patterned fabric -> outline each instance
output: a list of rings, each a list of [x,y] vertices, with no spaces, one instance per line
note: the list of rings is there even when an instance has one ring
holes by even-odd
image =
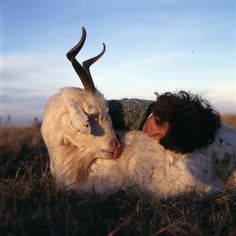
[[[133,99],[129,99],[125,98],[124,99],[118,100],[110,100],[108,101],[109,113],[111,117],[113,124],[114,129],[119,130],[138,130],[142,129],[142,127],[146,119],[149,114],[149,107],[152,102],[153,104],[153,101],[149,100]]]

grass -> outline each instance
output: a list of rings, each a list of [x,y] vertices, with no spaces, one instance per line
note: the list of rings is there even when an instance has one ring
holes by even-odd
[[[236,129],[236,115],[234,114],[224,114],[226,115],[222,116],[222,121],[229,124]]]
[[[76,194],[72,191],[68,192],[57,191],[49,170],[49,158],[38,127],[0,128],[0,235],[118,235],[236,235],[236,189],[230,189],[223,193],[202,198],[194,194],[189,194],[180,198],[163,200],[153,199],[143,194],[139,196],[131,195],[125,191],[121,191],[108,197],[96,195],[90,196]],[[224,116],[223,120],[236,127],[236,116]]]

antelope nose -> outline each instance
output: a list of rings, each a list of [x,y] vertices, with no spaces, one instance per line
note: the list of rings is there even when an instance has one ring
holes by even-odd
[[[114,147],[116,147],[119,143],[117,139],[115,139],[111,141],[111,145]]]

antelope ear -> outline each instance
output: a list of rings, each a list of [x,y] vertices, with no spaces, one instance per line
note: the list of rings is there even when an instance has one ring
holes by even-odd
[[[97,157],[91,156],[86,156],[84,157],[78,161],[78,172],[77,179],[79,183],[84,183],[87,179],[89,175],[89,167],[91,164],[96,158]]]
[[[82,134],[90,134],[91,132],[91,127],[89,121],[88,116],[83,110],[79,103],[73,100],[71,100],[66,103],[66,107],[70,115],[71,120],[71,124],[75,130],[81,133]]]
[[[69,143],[71,143],[69,139],[63,135],[61,135],[58,140],[58,144],[61,146],[67,146],[71,144]]]

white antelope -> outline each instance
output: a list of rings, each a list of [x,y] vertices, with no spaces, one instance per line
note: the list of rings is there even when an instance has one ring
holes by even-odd
[[[119,142],[114,131],[108,111],[107,103],[103,95],[95,87],[88,67],[102,56],[105,51],[105,44],[103,44],[103,50],[99,55],[80,64],[75,58],[84,44],[86,37],[86,31],[82,27],[82,36],[78,44],[67,53],[68,58],[82,82],[84,89],[78,88],[64,88],[49,100],[46,108],[42,125],[42,134],[50,156],[50,168],[57,184],[62,189],[72,189],[78,192],[94,192],[105,194],[113,193],[122,188],[129,189],[137,189],[151,194],[157,197],[164,197],[173,196],[192,191],[200,193],[209,193],[223,190],[230,178],[232,184],[236,162],[236,132],[230,127],[223,124],[218,131],[215,140],[211,145],[188,154],[179,154],[165,149],[157,141],[141,131],[131,131],[121,135]]]

